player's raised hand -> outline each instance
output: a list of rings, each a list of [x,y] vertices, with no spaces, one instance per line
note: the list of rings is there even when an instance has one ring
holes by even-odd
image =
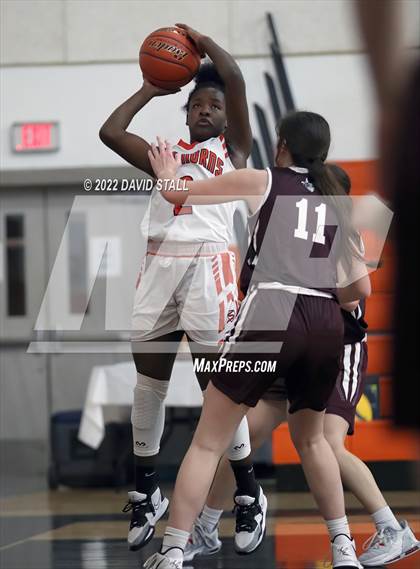
[[[182,89],[178,88],[171,90],[167,90],[165,89],[152,84],[149,80],[144,77],[143,78],[143,83],[142,90],[147,92],[151,98],[158,96],[163,96],[178,93],[176,92],[182,91],[180,90]]]
[[[181,164],[181,158],[179,154],[174,154],[171,143],[167,141],[163,141],[160,137],[157,137],[157,146],[153,143],[151,144],[151,148],[148,152],[149,159],[156,177],[162,179],[172,179],[176,178],[176,173]]]
[[[201,41],[204,36],[200,33],[189,26],[185,24],[180,23],[176,23],[176,27],[183,29],[187,34],[189,38],[193,41],[197,48],[202,58],[205,57],[206,53]]]

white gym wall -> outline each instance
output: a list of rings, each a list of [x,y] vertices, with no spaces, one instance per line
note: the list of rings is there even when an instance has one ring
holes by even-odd
[[[38,0],[32,1],[1,1],[2,18],[1,71],[1,163],[4,170],[116,165],[123,162],[99,142],[97,132],[107,114],[141,85],[141,78],[137,62],[139,46],[146,35],[155,28],[183,21],[210,35],[237,58],[246,78],[252,122],[256,128],[251,104],[255,101],[268,108],[268,98],[262,75],[265,70],[273,72],[269,51],[270,36],[265,15],[268,11],[274,15],[292,89],[298,106],[323,113],[331,123],[333,134],[332,159],[368,159],[374,157],[372,96],[361,45],[355,29],[352,0],[307,0],[249,1],[245,0],[189,1]],[[159,133],[175,140],[179,135],[188,136],[180,109],[190,89],[187,85],[180,94],[153,101],[133,123],[131,128],[151,140]],[[55,120],[60,122],[60,151],[54,154],[34,155],[15,155],[10,148],[10,126],[14,121]],[[405,39],[408,46],[419,46],[420,4],[415,0],[404,0]]]

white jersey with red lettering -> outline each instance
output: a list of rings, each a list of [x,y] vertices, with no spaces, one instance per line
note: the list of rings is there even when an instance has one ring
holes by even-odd
[[[153,190],[147,215],[141,227],[148,241],[147,253],[140,271],[134,303],[132,323],[132,341],[153,340],[180,329],[185,331],[194,341],[204,345],[218,345],[232,327],[238,308],[238,298],[236,282],[235,254],[227,249],[232,240],[234,211],[240,202],[230,202],[225,204],[175,207],[161,196],[159,191]],[[178,176],[198,180],[220,175],[234,169],[227,152],[225,140],[222,135],[199,143],[188,144],[180,140],[173,150],[181,154],[182,165],[177,172]]]
[[[215,242],[228,244],[232,242],[233,216],[239,202],[229,202],[224,204],[210,205],[175,206],[166,201],[162,196],[160,191],[153,189],[148,211],[142,223],[142,232],[148,240],[191,243],[204,242]],[[177,177],[193,180],[200,180],[220,175],[235,169],[229,157],[224,136],[220,136],[190,144],[180,140],[174,147],[174,151],[181,155],[182,164],[177,173]]]

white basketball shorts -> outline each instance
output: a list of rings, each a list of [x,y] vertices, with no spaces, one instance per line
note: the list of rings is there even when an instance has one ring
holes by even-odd
[[[147,253],[143,261],[137,283],[132,320],[132,341],[143,341],[152,340],[176,330],[184,330],[194,342],[213,346],[222,342],[233,325],[239,307],[235,265],[235,254],[229,251],[225,243],[193,243],[189,244],[170,242],[149,242]]]

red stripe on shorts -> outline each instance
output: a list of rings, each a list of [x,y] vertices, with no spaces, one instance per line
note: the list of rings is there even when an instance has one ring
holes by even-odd
[[[223,301],[219,303],[219,333],[223,331],[225,326],[225,308],[224,303]]]
[[[234,279],[231,264],[231,256],[229,252],[225,252],[227,253],[222,253],[221,258],[222,256],[222,265],[223,275],[225,283],[225,286],[228,286],[230,284],[234,283]]]

